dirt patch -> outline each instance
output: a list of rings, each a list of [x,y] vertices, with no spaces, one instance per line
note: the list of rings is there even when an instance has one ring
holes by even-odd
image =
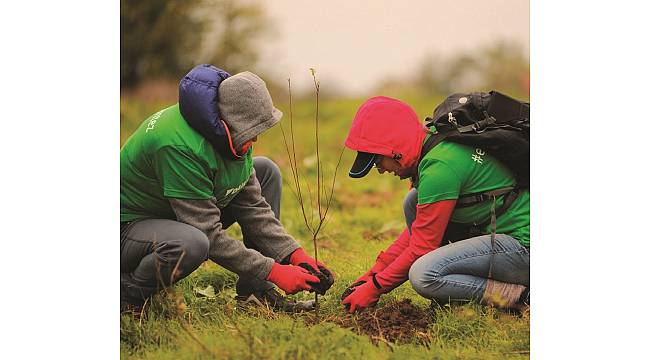
[[[415,341],[425,345],[429,344],[431,340],[430,336],[427,332],[429,325],[433,323],[434,319],[431,311],[420,308],[411,303],[411,299],[405,299],[398,302],[391,303],[379,308],[375,308],[367,309],[363,312],[355,316],[349,315],[321,320],[335,323],[342,327],[351,329],[359,334],[367,335],[375,345],[381,342],[406,343]]]

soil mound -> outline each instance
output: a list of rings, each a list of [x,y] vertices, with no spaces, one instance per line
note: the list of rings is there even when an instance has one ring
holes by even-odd
[[[379,308],[372,308],[368,309],[356,316],[348,315],[342,318],[336,318],[332,321],[343,327],[353,329],[358,333],[368,335],[376,345],[378,341],[401,342],[412,342],[415,338],[419,343],[427,344],[431,341],[427,331],[428,326],[434,322],[433,314],[430,310],[426,310],[413,305],[410,299],[405,299],[398,302],[391,303]]]

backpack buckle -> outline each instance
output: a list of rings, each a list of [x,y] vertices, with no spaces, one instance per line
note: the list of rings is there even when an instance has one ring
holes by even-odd
[[[448,122],[452,124],[457,127],[458,127],[458,124],[456,119],[453,115],[452,112],[449,112],[448,115]]]
[[[497,121],[493,116],[489,115],[488,116],[486,112],[486,118],[475,123],[470,127],[477,133],[481,133],[484,132],[487,128],[489,126],[493,124]]]

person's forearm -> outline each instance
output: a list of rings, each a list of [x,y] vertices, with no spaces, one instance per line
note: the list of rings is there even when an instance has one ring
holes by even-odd
[[[246,248],[242,242],[227,236],[220,221],[220,211],[213,198],[205,200],[195,200],[169,199],[178,221],[182,222],[195,227],[205,233],[210,242],[209,259],[229,270],[241,275],[245,275],[261,279],[266,279],[273,265],[274,260],[261,254],[255,250]]]
[[[434,250],[440,246],[445,229],[453,211],[456,201],[454,200],[445,200],[431,204],[417,205],[417,211],[416,218],[412,225],[412,232],[409,246],[382,271],[375,276],[376,281],[384,288],[384,292],[389,291],[398,286],[408,279],[408,274],[411,266],[418,258],[427,253]]]
[[[241,227],[242,233],[246,240],[251,242],[261,253],[274,259],[278,262],[284,259],[301,246],[286,231],[278,219],[276,219],[270,206],[261,194],[261,187],[254,171],[244,187],[236,197],[228,204],[228,208],[232,213],[236,214],[236,220]]]

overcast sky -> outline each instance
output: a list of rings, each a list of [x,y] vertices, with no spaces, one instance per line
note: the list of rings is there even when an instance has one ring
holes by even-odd
[[[312,86],[308,68],[314,67],[323,82],[335,82],[342,88],[354,93],[363,93],[379,83],[386,74],[407,76],[426,54],[448,54],[473,48],[500,38],[515,40],[529,49],[529,0],[429,0],[402,1],[374,0],[339,0],[317,1],[281,0],[260,0],[276,28],[275,35],[265,42],[262,60],[265,68],[271,69],[280,80],[290,76],[296,87]]]

